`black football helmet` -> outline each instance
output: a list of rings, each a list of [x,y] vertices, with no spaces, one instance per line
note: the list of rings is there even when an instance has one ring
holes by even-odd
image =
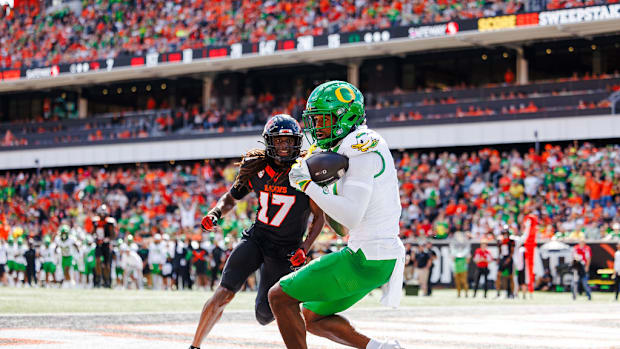
[[[299,157],[302,145],[302,131],[301,127],[297,121],[289,115],[285,114],[277,114],[268,120],[264,128],[262,135],[265,141],[267,156],[275,160],[282,162],[291,162]],[[295,141],[293,146],[289,148],[289,156],[279,156],[274,142],[274,138],[279,136],[286,136],[293,137]]]

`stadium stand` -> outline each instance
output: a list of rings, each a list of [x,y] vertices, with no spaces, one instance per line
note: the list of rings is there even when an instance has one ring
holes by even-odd
[[[38,67],[89,60],[112,58],[122,54],[140,54],[151,51],[158,52],[173,51],[210,45],[227,45],[240,42],[293,38],[303,35],[318,35],[419,24],[424,24],[525,12],[529,2],[520,0],[498,1],[476,1],[434,0],[414,1],[311,1],[202,1],[97,1],[83,1],[80,14],[64,9],[50,13],[38,8],[22,7],[11,12],[6,5],[0,13],[0,68]],[[616,2],[596,0],[580,1],[549,0],[541,2],[550,10]]]
[[[401,222],[401,234],[404,239],[419,237],[443,239],[458,231],[468,231],[473,239],[498,235],[504,223],[516,232],[525,205],[535,206],[542,214],[539,241],[555,238],[577,239],[581,236],[593,239],[620,237],[611,227],[620,222],[620,145],[596,147],[589,143],[563,146],[547,144],[538,155],[533,149],[523,153],[516,150],[502,151],[488,148],[470,152],[393,152],[399,173],[403,211]],[[0,238],[17,231],[40,238],[45,235],[55,233],[60,222],[65,220],[84,227],[98,205],[105,201],[110,207],[114,217],[121,223],[121,234],[135,234],[138,239],[150,236],[157,228],[168,234],[198,234],[198,220],[228,188],[235,177],[235,168],[230,161],[186,162],[171,166],[125,165],[114,167],[87,167],[47,170],[40,172],[5,172],[0,178]],[[224,234],[238,235],[248,225],[257,200],[252,198],[225,219]],[[197,208],[194,213],[195,225],[180,227],[179,204],[195,201]],[[128,229],[129,221],[141,223]],[[335,242],[336,236],[330,235]]]
[[[453,122],[501,120],[526,117],[531,118],[610,114],[610,104],[607,98],[612,92],[620,89],[620,75],[580,78],[574,77],[551,82],[547,81],[525,85],[486,86],[481,88],[447,89],[440,91],[401,92],[367,97],[369,107],[367,111],[368,122],[372,126],[388,126],[396,122],[407,121],[411,124],[449,123]],[[116,140],[138,139],[185,135],[224,134],[233,135],[246,131],[256,132],[270,115],[282,112],[291,114],[300,119],[305,101],[296,97],[284,96],[280,98],[255,96],[251,102],[232,110],[220,108],[204,111],[197,107],[159,110],[151,110],[100,115],[84,119],[23,123],[1,124],[2,147],[25,146],[41,146]],[[57,115],[51,115],[50,119],[58,119]]]
[[[612,92],[620,88],[620,76],[605,75],[597,78],[587,77],[583,79],[572,77],[568,81],[548,82],[544,81],[525,85],[505,85],[501,86],[463,89],[447,89],[443,91],[426,91],[410,93],[388,94],[379,96],[373,101],[374,107],[368,113],[370,119],[392,121],[442,119],[501,115],[530,114],[535,117],[606,114],[610,114],[610,104],[607,98]]]

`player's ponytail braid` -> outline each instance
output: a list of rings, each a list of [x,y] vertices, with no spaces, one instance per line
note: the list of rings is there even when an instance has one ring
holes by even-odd
[[[244,185],[249,182],[252,177],[265,168],[268,163],[267,160],[266,151],[263,149],[252,149],[245,154],[240,162],[234,163],[240,167],[239,172],[236,178],[235,182],[240,183]]]
[[[240,162],[234,163],[240,167],[239,172],[234,182],[244,185],[255,175],[261,171],[264,170],[267,165],[273,165],[267,155],[265,149],[252,149],[245,154]],[[288,179],[288,175],[280,175],[275,178],[274,184],[283,185]],[[306,152],[302,151],[300,156],[304,156]]]

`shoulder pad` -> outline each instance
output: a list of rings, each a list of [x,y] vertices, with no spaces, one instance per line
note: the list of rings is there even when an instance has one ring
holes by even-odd
[[[95,223],[100,221],[100,220],[99,216],[93,216],[92,218],[92,222]]]
[[[116,224],[116,220],[112,217],[106,217],[105,222],[106,220],[106,223],[112,224]]]
[[[380,135],[374,131],[365,127],[359,127],[358,129],[346,136],[338,149],[338,153],[351,157],[360,155],[375,151],[379,147],[380,143],[384,142]]]

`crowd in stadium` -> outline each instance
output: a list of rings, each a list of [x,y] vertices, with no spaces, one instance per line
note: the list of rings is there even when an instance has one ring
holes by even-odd
[[[503,223],[515,231],[524,206],[531,205],[539,211],[542,223],[541,238],[549,239],[556,234],[578,236],[583,235],[590,239],[603,238],[614,231],[613,226],[620,218],[620,147],[611,145],[598,148],[588,142],[578,146],[546,145],[538,155],[533,149],[526,153],[488,149],[463,153],[435,152],[394,152],[401,183],[403,212],[402,233],[404,238],[417,236],[445,238],[457,231],[470,231],[475,238],[496,234]],[[104,202],[111,208],[113,217],[118,220],[121,235],[153,236],[155,229],[162,229],[161,233],[176,234],[181,229],[193,229],[196,221],[230,185],[236,173],[232,163],[208,161],[189,164],[150,168],[146,165],[113,168],[91,167],[69,170],[44,170],[38,175],[34,172],[8,172],[0,177],[1,226],[0,235],[6,239],[10,232],[23,231],[29,236],[53,235],[61,221],[70,220],[72,224],[84,227],[95,207]],[[250,201],[229,218],[233,235],[238,235],[246,224],[256,202]],[[193,207],[191,216],[183,213],[184,206]]]
[[[25,119],[10,124],[0,125],[3,135],[0,145],[5,147],[123,139],[145,138],[181,134],[210,132],[221,133],[261,127],[270,115],[285,113],[300,118],[306,100],[297,96],[275,96],[267,91],[256,95],[249,93],[241,97],[234,109],[216,105],[205,111],[198,105],[191,105],[183,102],[171,108],[165,100],[159,103],[151,96],[147,101],[147,110],[136,112],[143,114],[134,117],[124,113],[117,113],[112,116],[87,118],[79,122],[63,123],[58,113],[50,112],[45,115],[34,115],[28,124]],[[441,90],[423,89],[416,91],[405,91],[395,86],[394,91],[378,94],[366,94],[370,121],[387,121],[391,122],[502,115],[512,115],[548,112],[566,112],[572,110],[602,110],[611,107],[607,95],[620,90],[619,73],[611,74],[576,76],[556,80],[561,86],[548,92],[527,92],[511,90],[516,85],[510,84],[484,86],[489,89],[503,87],[507,90],[475,98],[455,98],[451,96],[432,97],[434,94],[456,91],[466,91],[474,88],[446,87]],[[574,105],[540,106],[547,98],[575,96]],[[580,81],[600,81],[605,89],[583,90],[570,84]],[[401,97],[407,93],[424,93],[430,96],[414,102],[402,102]],[[447,110],[436,111],[433,106],[454,106]],[[382,110],[399,110],[379,117]],[[58,124],[42,126],[46,121],[58,121]],[[55,135],[48,137],[40,137],[51,133]],[[505,102],[500,107],[496,102]]]
[[[227,45],[239,42],[257,42],[263,40],[293,38],[304,35],[320,35],[409,25],[424,24],[507,14],[526,11],[528,2],[523,0],[487,1],[426,0],[422,1],[349,0],[331,1],[219,1],[215,2],[197,1],[105,1],[83,0],[81,12],[75,13],[67,8],[51,12],[26,7],[10,10],[6,4],[0,11],[0,68],[35,67],[89,60],[112,58],[122,54],[143,54],[149,52],[164,52],[215,45]],[[602,0],[552,0],[544,2],[549,10],[607,3]]]
[[[517,233],[525,208],[533,209],[539,217],[538,241],[554,239],[578,240],[582,238],[612,240],[620,239],[620,145],[596,147],[589,143],[578,145],[546,145],[538,154],[532,149],[525,153],[487,149],[458,153],[440,152],[394,152],[401,189],[401,238],[406,241],[449,238],[457,232],[467,232],[470,239],[495,239],[504,228]],[[224,259],[245,228],[249,227],[257,203],[255,198],[239,202],[235,210],[222,219],[218,235],[202,237],[198,221],[228,188],[236,175],[236,167],[229,161],[206,161],[153,167],[147,165],[44,170],[40,172],[7,172],[0,177],[0,239],[26,246],[28,239],[39,242],[56,238],[60,224],[69,224],[74,239],[82,246],[91,245],[92,218],[98,206],[105,203],[116,220],[120,243],[116,248],[146,252],[155,235],[167,241],[184,240],[187,247],[198,244],[208,251],[218,246]],[[315,246],[319,252],[344,242],[326,228]]]
[[[187,105],[169,109],[168,105],[157,105],[149,99],[147,106],[150,106],[138,116],[130,116],[125,113],[118,113],[112,116],[85,119],[80,123],[63,124],[57,114],[51,114],[46,118],[40,115],[35,117],[33,122],[26,123],[27,119],[9,125],[17,128],[4,128],[0,126],[3,136],[0,145],[4,147],[46,144],[64,144],[72,142],[95,141],[119,139],[130,139],[163,136],[179,133],[193,133],[210,132],[221,133],[261,127],[270,116],[280,113],[286,113],[300,116],[305,104],[305,100],[289,96],[277,98],[268,92],[255,96],[251,95],[244,97],[236,107],[232,109],[215,106],[207,110],[203,110],[197,105]],[[30,140],[24,136],[54,134],[44,139]],[[47,121],[61,121],[52,127],[41,124]]]
[[[477,238],[490,238],[498,235],[504,223],[512,231],[518,231],[524,207],[529,206],[539,212],[541,225],[539,235],[542,240],[566,237],[576,239],[583,236],[589,239],[609,238],[620,233],[620,156],[620,149],[617,145],[597,148],[588,143],[578,146],[557,146],[547,145],[539,155],[532,148],[528,153],[522,154],[516,151],[502,152],[492,149],[484,149],[477,152],[457,154],[445,152],[441,153],[404,153],[397,158],[402,192],[403,220],[403,236],[445,238],[457,231],[467,231]]]

